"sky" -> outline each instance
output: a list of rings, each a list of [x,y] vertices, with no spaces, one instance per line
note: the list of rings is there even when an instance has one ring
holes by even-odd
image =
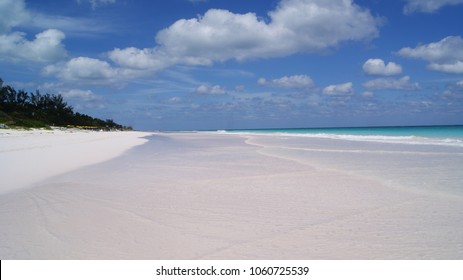
[[[267,128],[338,127],[416,125],[446,125],[463,124],[463,0],[255,0],[251,1],[197,0],[40,0],[0,0],[0,76],[6,84],[32,92],[38,89],[41,93],[60,94],[76,111],[144,130],[195,130]]]

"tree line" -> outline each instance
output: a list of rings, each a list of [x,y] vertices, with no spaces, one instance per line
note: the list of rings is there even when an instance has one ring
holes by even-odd
[[[115,130],[131,130],[132,128],[115,123],[112,119],[103,120],[79,113],[74,111],[72,107],[66,103],[61,95],[47,94],[41,94],[38,90],[34,93],[30,93],[23,90],[17,90],[8,85],[4,85],[0,77],[0,122],[3,126],[34,127],[47,127],[51,126],[70,127],[76,127],[92,129]]]

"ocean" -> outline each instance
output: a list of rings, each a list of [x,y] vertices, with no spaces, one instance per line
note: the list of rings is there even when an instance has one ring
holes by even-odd
[[[298,129],[268,129],[246,130],[231,130],[218,132],[251,136],[246,142],[259,147],[259,153],[278,158],[282,158],[316,167],[316,169],[336,170],[367,178],[373,178],[388,186],[426,193],[435,193],[463,197],[463,176],[461,171],[463,166],[463,126],[403,126],[399,127],[310,128]]]
[[[390,143],[419,144],[426,144],[452,146],[456,146],[463,147],[463,125],[453,125],[451,126],[393,126],[383,127],[352,127],[330,128],[301,128],[279,129],[256,129],[234,130],[222,130],[217,132],[224,133],[253,134],[260,134],[284,136],[312,137],[323,138],[339,139],[357,141],[366,141]]]

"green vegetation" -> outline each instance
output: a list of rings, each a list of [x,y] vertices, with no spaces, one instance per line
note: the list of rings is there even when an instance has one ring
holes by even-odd
[[[4,86],[2,78],[0,80],[0,127],[48,128],[51,126],[70,127],[74,127],[86,129],[105,130],[132,130],[132,128],[120,125],[109,119],[103,120],[73,111],[73,108],[66,103],[61,95],[42,94],[38,91],[35,93],[29,93],[22,90],[17,90],[8,85]]]

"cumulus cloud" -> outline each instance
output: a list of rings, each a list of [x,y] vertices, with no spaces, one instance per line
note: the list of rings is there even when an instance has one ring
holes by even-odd
[[[210,10],[202,17],[186,20],[179,20],[170,27],[159,32],[156,38],[158,44],[173,53],[176,57],[195,58],[208,63],[234,58],[238,60],[289,55],[297,52],[316,51],[330,47],[337,46],[341,41],[370,39],[378,34],[376,20],[369,12],[360,8],[350,1],[292,0],[282,0],[276,10],[269,13],[270,23],[260,20],[254,13],[240,14],[235,14],[225,10]]]
[[[55,76],[64,82],[72,82],[70,83],[78,82],[83,84],[98,85],[124,85],[128,80],[146,75],[147,71],[142,71],[138,69],[134,69],[115,66],[106,61],[87,57],[75,57],[64,63],[63,62],[50,65],[43,67],[42,74],[49,76]]]
[[[278,87],[287,88],[306,88],[315,86],[313,81],[309,76],[305,75],[294,75],[292,76],[285,76],[278,79],[268,80],[264,78],[262,78],[258,79],[257,83],[262,86]]]
[[[26,10],[24,0],[0,0],[0,34],[4,34],[10,31],[12,27],[14,27],[28,20],[30,14]]]
[[[46,62],[53,62],[64,58],[68,55],[62,42],[65,37],[64,33],[55,29],[50,29],[37,34],[34,40],[30,41],[25,38],[26,34],[21,32],[15,32],[8,34],[0,35],[0,59],[17,60],[22,60],[45,63]]]
[[[26,38],[27,34],[22,32],[15,32],[14,28],[30,21],[31,14],[26,8],[24,0],[0,0],[0,59],[18,61],[28,61],[45,63],[46,62],[54,62],[68,56],[62,41],[65,39],[65,35],[62,31],[55,29],[48,29],[35,35],[34,41]]]
[[[397,75],[402,73],[402,67],[394,62],[390,62],[386,64],[385,63],[382,59],[369,59],[364,63],[363,68],[364,72],[369,75],[379,75],[386,76]]]
[[[425,60],[429,62],[428,69],[438,71],[450,73],[463,73],[463,38],[459,36],[448,36],[440,41],[418,46],[415,48],[406,47],[398,51],[399,56]]]
[[[262,19],[253,13],[237,14],[226,10],[214,9],[208,10],[204,15],[191,19],[181,19],[156,34],[156,47],[141,49],[133,47],[122,49],[117,48],[106,53],[108,61],[81,57],[72,59],[66,63],[52,65],[44,69],[44,73],[57,76],[63,80],[79,80],[88,81],[100,79],[111,81],[118,75],[122,78],[136,76],[149,71],[161,70],[174,65],[211,65],[215,63],[232,59],[241,60],[274,57],[280,57],[302,52],[315,52],[336,46],[346,41],[360,41],[372,39],[378,35],[379,19],[373,17],[369,11],[355,4],[350,0],[281,0],[276,8],[268,14],[269,20]],[[287,77],[287,80],[275,81],[274,86],[294,86],[298,83],[311,83],[305,77]]]
[[[241,60],[252,57],[259,56],[269,56],[280,48],[280,44],[269,44],[266,49],[262,49],[262,44],[269,43],[269,38],[272,33],[265,22],[258,19],[256,15],[252,13],[242,14],[235,14],[225,10],[212,9],[206,12],[204,16],[195,19],[179,20],[169,27],[159,32],[156,37],[157,43],[172,57],[176,58],[182,63],[197,65],[209,65],[216,61],[222,61],[234,58]]]
[[[151,50],[138,50],[131,48],[124,50],[117,49],[109,53],[111,60],[121,54],[126,57],[122,60],[113,59],[117,63],[121,62],[128,67],[141,67],[137,60],[128,57],[132,55],[138,58],[142,52],[151,62],[163,61],[165,65],[181,64],[192,65],[210,65],[216,62],[233,59],[242,60],[257,58],[280,57],[302,52],[315,52],[337,46],[344,41],[359,41],[372,39],[378,35],[378,27],[380,20],[372,16],[370,12],[355,4],[350,0],[281,0],[276,9],[268,13],[269,21],[259,18],[255,13],[237,14],[226,10],[212,9],[197,18],[179,20],[167,28],[157,33],[156,38],[157,46]],[[149,63],[143,67],[149,67],[153,65]]]
[[[428,65],[428,68],[431,70],[449,73],[463,73],[463,61],[457,61],[453,63],[444,64],[432,63]]]
[[[121,49],[117,48],[110,52],[108,52],[108,57],[114,62],[123,67],[131,68],[136,69],[161,69],[171,65],[172,64],[169,60],[168,56],[160,54],[159,52],[154,49],[138,49],[133,47],[129,47],[131,48]]]
[[[115,78],[118,74],[116,69],[115,69],[107,62],[96,59],[85,57],[78,57],[74,58],[63,64],[50,65],[44,68],[44,74],[49,75],[55,75],[61,79],[67,81],[76,81],[80,80],[95,81],[101,80],[102,81]]]
[[[323,90],[323,94],[330,96],[347,96],[352,95],[354,94],[353,83],[351,82],[347,82],[347,83],[332,85],[326,86]]]
[[[222,87],[218,85],[211,86],[205,85],[200,85],[200,86],[196,88],[195,92],[199,94],[225,94],[226,92],[225,88]]]
[[[406,47],[398,51],[398,54],[405,57],[416,58],[422,59],[434,62],[450,62],[463,59],[463,38],[459,36],[448,36],[440,41],[422,45],[420,45],[415,48]]]
[[[431,13],[436,11],[445,6],[450,5],[454,5],[463,4],[463,0],[405,0],[406,4],[404,8],[404,13],[406,14],[410,14],[416,12]]]
[[[410,81],[410,77],[409,76],[405,76],[399,79],[389,78],[380,78],[368,81],[363,84],[364,88],[370,91],[377,90],[403,90],[410,91],[417,90],[420,88],[418,83],[414,83]]]
[[[64,98],[69,99],[74,99],[86,101],[95,101],[100,100],[103,98],[101,96],[97,95],[92,91],[90,90],[72,89],[70,90],[64,91],[60,91],[60,93]]]

